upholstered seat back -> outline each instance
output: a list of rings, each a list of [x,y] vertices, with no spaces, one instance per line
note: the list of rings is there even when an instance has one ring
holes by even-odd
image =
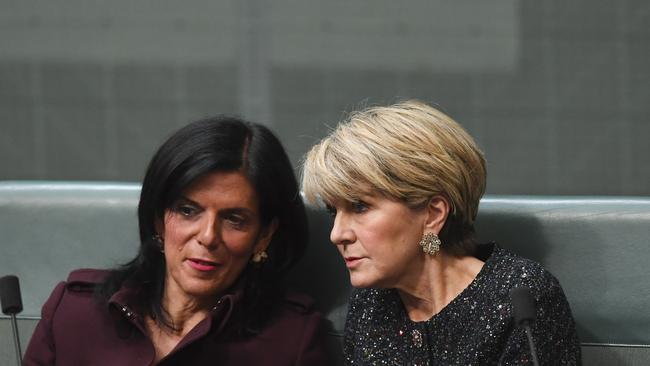
[[[560,280],[573,309],[583,347],[584,365],[650,365],[650,198],[563,197],[491,197],[483,198],[477,222],[477,231],[482,241],[495,241],[520,254],[540,262]],[[136,209],[140,185],[127,183],[71,182],[0,182],[0,275],[15,274],[20,277],[24,306],[19,326],[24,347],[40,314],[40,308],[55,284],[65,278],[70,270],[81,267],[109,268],[122,263],[135,256],[138,244]],[[335,248],[329,243],[330,217],[319,208],[309,208],[311,240],[307,255],[292,273],[289,280],[292,285],[312,295],[330,322],[330,346],[333,359],[340,364],[340,344],[350,287],[346,269]],[[8,318],[0,318],[0,365],[11,365],[14,361],[11,327]]]

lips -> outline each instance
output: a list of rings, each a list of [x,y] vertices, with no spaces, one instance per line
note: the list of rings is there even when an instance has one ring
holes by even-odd
[[[364,257],[355,257],[351,256],[349,257],[345,257],[346,266],[350,269],[355,267],[358,266],[358,265]]]
[[[191,267],[197,270],[205,272],[210,271],[216,270],[219,264],[213,261],[197,258],[189,258],[187,261]]]

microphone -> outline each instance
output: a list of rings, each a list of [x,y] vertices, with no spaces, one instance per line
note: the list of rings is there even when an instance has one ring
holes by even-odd
[[[527,336],[532,359],[533,365],[538,366],[539,364],[536,352],[536,349],[532,335],[531,324],[535,321],[536,313],[535,301],[528,288],[526,287],[516,287],[510,290],[510,297],[513,308],[513,315],[516,327],[524,327]]]
[[[20,313],[23,309],[19,284],[18,277],[11,275],[0,277],[0,302],[3,313],[11,316],[12,327],[13,331],[17,362],[19,366],[22,364],[22,355],[16,318],[16,314]]]

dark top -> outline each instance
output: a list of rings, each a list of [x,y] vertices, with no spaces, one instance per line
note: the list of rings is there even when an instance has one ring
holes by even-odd
[[[99,302],[94,294],[95,286],[105,278],[107,272],[95,270],[79,270],[71,273],[67,281],[58,284],[42,309],[42,317],[37,326],[25,354],[24,365],[122,365],[151,365],[155,355],[154,347],[145,330],[143,316],[137,309],[138,292],[136,288],[124,287],[114,294],[107,304]],[[321,316],[311,311],[310,302],[306,297],[299,295],[288,296],[276,314],[261,331],[253,336],[237,336],[235,332],[228,331],[229,321],[237,311],[240,294],[234,293],[223,296],[213,309],[211,315],[195,326],[180,342],[172,352],[161,360],[157,365],[267,365],[271,366],[300,365],[325,365],[323,341],[321,335]]]
[[[527,338],[523,328],[514,328],[509,292],[513,287],[524,286],[529,288],[536,302],[536,320],[532,328],[540,365],[580,365],[581,354],[572,314],[562,289],[556,278],[538,264],[518,256],[493,244],[487,244],[479,247],[479,259],[484,260],[485,264],[473,282],[458,296],[437,314],[427,321],[414,322],[409,319],[397,291],[393,289],[360,289],[353,292],[350,303],[344,338],[344,352],[347,365],[509,365],[532,364]]]

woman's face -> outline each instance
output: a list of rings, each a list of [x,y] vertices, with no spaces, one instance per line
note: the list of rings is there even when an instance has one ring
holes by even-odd
[[[164,225],[161,235],[164,240],[164,254],[166,262],[166,292],[168,296],[183,296],[211,301],[235,282],[251,258],[252,254],[264,250],[269,244],[274,228],[266,230],[261,227],[256,194],[254,189],[243,174],[239,172],[214,172],[200,178],[186,189],[180,198],[165,212]]]
[[[424,232],[427,215],[427,209],[414,210],[400,202],[377,195],[364,195],[357,202],[338,201],[328,207],[335,217],[330,239],[337,247],[345,261],[350,273],[351,284],[355,287],[399,288],[403,284],[408,284],[417,261],[423,257],[419,242]]]

